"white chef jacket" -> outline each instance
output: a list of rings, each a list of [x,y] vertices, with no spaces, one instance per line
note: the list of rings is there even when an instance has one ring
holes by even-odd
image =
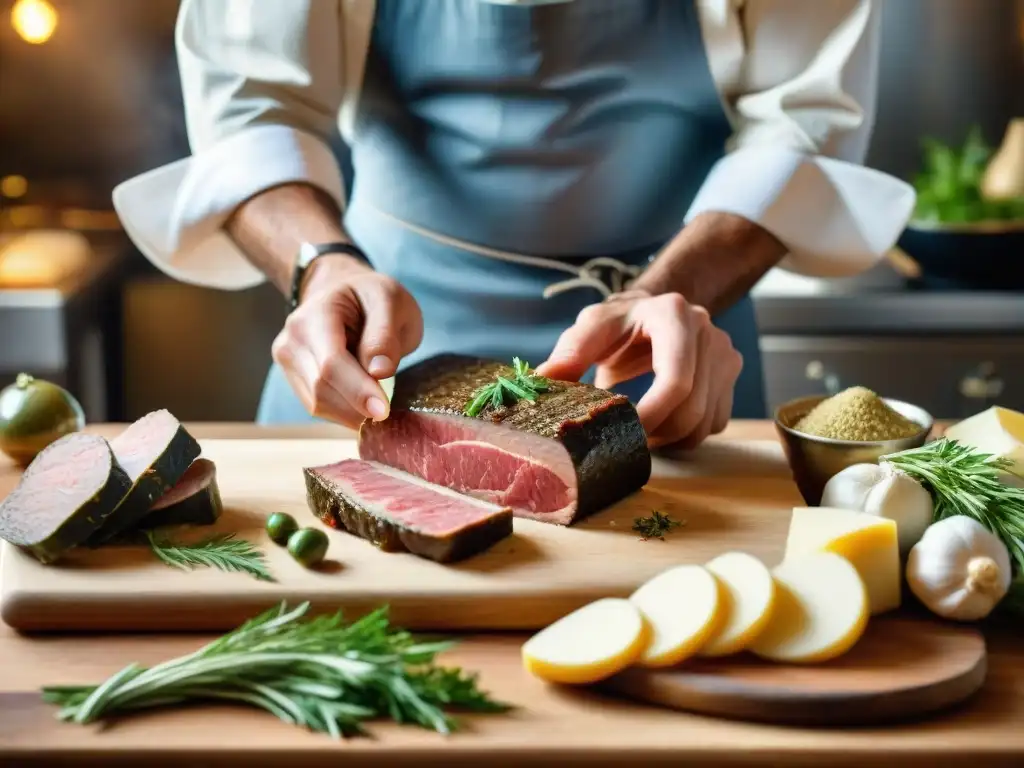
[[[375,9],[375,0],[182,0],[176,33],[191,156],[125,181],[114,190],[113,203],[129,237],[146,257],[164,273],[188,283],[229,290],[253,287],[265,279],[223,232],[223,223],[240,204],[261,191],[289,182],[306,182],[327,192],[344,211],[344,181],[328,141],[336,128],[347,142],[358,140],[356,120]],[[726,155],[714,166],[680,225],[709,210],[737,214],[766,228],[789,249],[779,267],[802,275],[820,277],[851,276],[870,268],[892,247],[912,214],[916,194],[907,182],[862,166],[874,121],[881,0],[695,0],[711,75],[733,129]],[[538,0],[479,0],[525,5]]]

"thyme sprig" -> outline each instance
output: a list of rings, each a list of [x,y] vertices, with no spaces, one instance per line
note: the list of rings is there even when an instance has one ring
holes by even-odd
[[[673,529],[685,524],[681,521],[675,520],[655,509],[650,516],[635,518],[632,530],[638,533],[644,541],[654,538],[664,541],[664,535]]]
[[[264,581],[275,581],[267,568],[263,553],[249,541],[235,538],[235,534],[216,535],[195,543],[174,543],[151,532],[147,532],[146,537],[152,552],[165,564],[183,570],[189,571],[199,567],[211,567],[228,572],[242,572]]]
[[[60,706],[59,719],[84,725],[115,715],[158,707],[205,701],[224,701],[261,708],[286,722],[337,737],[364,734],[364,721],[387,717],[399,723],[410,723],[445,734],[455,729],[458,723],[445,711],[452,708],[479,712],[500,712],[509,708],[480,690],[474,676],[435,664],[435,656],[453,645],[449,642],[425,643],[390,625],[386,606],[347,626],[339,613],[302,620],[309,602],[290,610],[284,602],[193,653],[147,668],[132,663],[99,685],[45,687],[43,700]]]
[[[464,409],[465,416],[474,417],[488,407],[496,410],[507,405],[512,405],[521,400],[535,402],[538,395],[549,390],[550,382],[545,378],[530,372],[529,364],[517,357],[513,357],[513,374],[511,378],[498,375],[495,381],[478,388]]]

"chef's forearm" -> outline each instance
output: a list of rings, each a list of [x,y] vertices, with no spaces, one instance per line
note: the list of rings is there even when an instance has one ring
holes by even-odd
[[[296,183],[275,187],[255,195],[237,209],[226,224],[225,229],[253,265],[260,269],[274,285],[286,295],[290,293],[294,264],[302,243],[352,242],[341,225],[341,212],[328,195],[309,185]],[[366,268],[362,263],[347,255],[332,256],[332,261],[350,259],[355,267]]]
[[[760,226],[733,214],[709,212],[695,217],[663,250],[632,287],[657,295],[674,292],[682,294],[689,302],[705,307],[713,314],[727,308],[744,296],[770,268],[776,265],[786,252],[785,247],[772,235]]]

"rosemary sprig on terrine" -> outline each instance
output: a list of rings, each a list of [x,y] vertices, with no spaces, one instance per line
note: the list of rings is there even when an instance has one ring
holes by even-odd
[[[513,405],[521,400],[535,402],[538,395],[549,390],[550,386],[548,379],[531,373],[528,363],[517,357],[513,357],[513,377],[497,376],[495,381],[485,385],[476,390],[464,410],[466,416],[474,417],[488,407],[496,410],[507,405]]]

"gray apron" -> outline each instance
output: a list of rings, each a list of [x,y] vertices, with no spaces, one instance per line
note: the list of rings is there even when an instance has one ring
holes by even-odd
[[[724,148],[730,129],[710,74],[695,9],[689,0],[590,0],[520,7],[469,0],[379,0],[352,156],[354,180],[344,225],[377,269],[401,282],[420,303],[425,325],[423,343],[401,366],[448,351],[508,361],[516,355],[535,365],[543,362],[579,312],[635,276],[679,229],[691,201]],[[746,358],[735,395],[734,418],[759,418],[765,413],[757,328],[751,300],[747,297],[713,319]],[[262,423],[300,423],[311,419],[275,365],[268,377],[257,417]],[[651,386],[649,373],[616,388],[636,401]]]

